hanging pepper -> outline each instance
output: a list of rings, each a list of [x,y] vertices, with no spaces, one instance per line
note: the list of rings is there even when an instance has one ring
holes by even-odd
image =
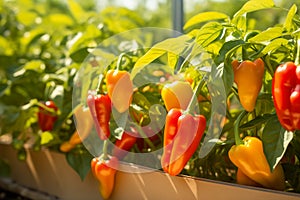
[[[237,168],[244,174],[255,182],[267,188],[279,190],[284,190],[285,186],[285,181],[284,174],[282,166],[279,163],[271,173],[271,171],[263,150],[263,145],[261,140],[255,137],[247,136],[242,140],[239,138],[238,125],[241,120],[246,113],[247,112],[243,112],[238,118],[235,125],[234,130],[236,145],[232,146],[228,153],[230,159]]]
[[[102,155],[102,157],[93,158],[91,162],[91,169],[94,176],[98,181],[99,183],[99,191],[103,199],[108,199],[111,195],[113,191],[115,182],[115,177],[119,163],[118,159],[116,157],[112,157],[105,159]]]
[[[168,111],[172,109],[173,108],[180,108],[184,110],[188,108],[187,107],[193,95],[193,91],[190,84],[188,82],[184,81],[177,81],[167,84],[162,88],[161,95],[167,110]]]
[[[133,84],[130,78],[130,74],[126,71],[116,70],[109,70],[106,74],[106,80],[108,96],[110,97],[113,105],[116,109],[118,112],[122,113],[126,111],[128,109],[132,99],[133,89]]]
[[[54,124],[58,118],[57,114],[56,113],[58,110],[58,108],[54,102],[50,100],[42,103],[43,106],[39,106],[38,119],[38,123],[40,128],[43,132],[46,131],[51,131],[53,128]],[[55,112],[50,112],[46,110],[48,109],[53,111]]]
[[[163,170],[171,175],[176,175],[180,173],[188,161],[196,150],[200,142],[206,127],[206,118],[202,115],[198,115],[194,116],[181,110],[182,109],[173,108],[167,114],[164,132],[164,151],[161,159],[161,163]]]
[[[295,63],[291,62],[286,62],[277,68],[274,74],[272,85],[272,93],[275,107],[278,118],[282,126],[287,130],[292,131],[296,130],[300,130],[300,69]]]
[[[95,126],[97,132],[100,139],[103,140],[107,139],[110,135],[110,131],[109,124],[111,113],[111,101],[108,95],[104,94],[98,94],[91,92],[89,92],[87,98],[87,104],[90,110]]]
[[[234,80],[237,85],[238,89],[238,93],[240,101],[245,110],[249,112],[253,111],[255,107],[257,97],[261,89],[264,73],[264,62],[259,58],[254,61],[254,62],[247,60],[244,61],[240,63],[236,60],[235,59],[232,63],[234,74]]]
[[[112,155],[116,156],[117,158],[121,160],[123,158],[124,158],[128,151],[133,147],[137,140],[137,137],[133,135],[130,133],[124,132],[120,140],[116,140],[115,144],[113,148]]]

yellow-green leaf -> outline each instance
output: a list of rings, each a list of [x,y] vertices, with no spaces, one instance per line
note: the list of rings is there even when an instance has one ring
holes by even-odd
[[[220,38],[221,34],[222,36],[224,32],[223,30],[224,30],[223,26],[220,23],[216,22],[210,22],[206,24],[198,31],[198,32],[196,40],[197,44],[198,44],[202,47],[206,47],[207,46],[219,38]]]
[[[245,3],[241,9],[236,13],[235,12],[234,18],[237,17],[238,17],[246,13],[247,13],[260,10],[274,7],[275,5],[273,0],[249,0],[249,1]]]
[[[286,30],[291,31],[293,22],[293,19],[295,15],[297,12],[297,7],[294,3],[293,5],[290,9],[284,23],[284,25],[283,25]]]
[[[78,21],[84,20],[85,14],[84,10],[81,7],[78,3],[73,0],[68,0],[68,2],[69,8],[74,18]]]
[[[264,31],[249,39],[249,42],[256,43],[263,43],[268,42],[274,39],[282,36],[283,28],[281,27],[272,27]]]
[[[288,44],[288,40],[286,39],[280,38],[276,38],[278,39],[275,39],[268,44],[262,51],[262,54],[266,54],[270,52],[272,52],[279,48]]]
[[[217,20],[224,20],[228,19],[228,16],[225,14],[220,12],[210,11],[209,12],[205,12],[197,14],[187,21],[183,28],[186,30],[190,28],[195,25],[208,21]]]
[[[173,68],[173,70],[176,66],[178,59],[179,56],[171,52],[168,52],[167,56],[168,54],[168,63],[169,67]]]
[[[152,62],[156,59],[168,52],[170,52],[175,55],[180,55],[183,51],[183,50],[189,45],[188,40],[192,39],[187,35],[183,35],[176,38],[173,38],[167,39],[155,45],[145,54],[140,58],[137,61],[134,66],[131,73],[131,79],[133,79],[138,72],[144,67]]]
[[[41,142],[40,140],[41,145],[43,145],[48,143],[53,139],[53,135],[49,132],[47,130],[45,133],[44,131],[41,135]]]

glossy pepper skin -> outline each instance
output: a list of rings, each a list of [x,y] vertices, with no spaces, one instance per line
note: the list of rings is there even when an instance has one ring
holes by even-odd
[[[255,137],[246,136],[243,140],[244,144],[236,145],[232,146],[228,153],[230,159],[237,168],[245,175],[255,182],[266,188],[278,190],[284,190],[285,186],[285,179],[283,169],[279,163],[271,173],[271,171],[263,150],[263,145],[261,140]]]
[[[236,181],[238,184],[250,186],[261,187],[261,185],[256,182],[255,181],[251,179],[242,172],[242,170],[238,169],[237,170],[236,177]]]
[[[91,169],[94,176],[98,181],[99,183],[99,191],[103,199],[108,199],[113,191],[115,183],[115,176],[118,168],[119,162],[117,158],[115,157],[111,157],[107,159],[104,159],[100,157],[98,158],[93,158],[91,162]]]
[[[95,126],[97,132],[100,139],[103,140],[107,139],[110,135],[110,131],[109,124],[111,113],[112,108],[111,107],[111,101],[108,95],[104,94],[95,94],[91,92],[90,91],[87,97],[87,104],[90,110]]]
[[[287,130],[292,131],[300,129],[300,68],[292,62],[287,62],[279,66],[278,66],[274,74],[272,85],[272,93],[275,107],[278,118],[282,126]]]
[[[115,144],[113,148],[112,155],[117,157],[117,158],[121,160],[122,159],[126,156],[127,152],[128,151],[133,147],[137,140],[137,137],[135,136],[130,133],[124,132],[120,140],[116,140]]]
[[[108,95],[111,99],[113,105],[116,109],[118,112],[122,113],[126,111],[128,109],[132,99],[133,89],[133,84],[130,78],[130,74],[126,71],[118,70],[108,70],[105,77],[106,80],[107,90]]]
[[[184,110],[188,107],[190,101],[193,95],[193,91],[189,82],[185,81],[174,81],[174,82],[166,84],[162,89],[161,94],[163,100],[166,107],[167,111],[171,110],[173,108],[180,108]]]
[[[250,112],[254,110],[256,102],[257,97],[261,89],[264,73],[264,62],[259,58],[254,61],[254,62],[248,60],[242,61],[240,64],[237,60],[233,60],[232,65],[234,73],[234,81],[237,85],[240,102],[246,111]]]
[[[190,114],[185,113],[180,109],[173,108],[167,114],[164,132],[164,149],[163,154],[161,160],[161,164],[164,171],[174,176],[179,174],[196,150],[200,142],[206,127],[206,120],[203,115],[199,115],[193,116]]]
[[[47,111],[42,107],[40,105],[38,115],[38,123],[40,128],[43,132],[45,131],[49,131],[53,130],[54,124],[58,118],[58,117],[55,113],[51,113]],[[43,102],[43,105],[50,109],[53,109],[55,112],[58,111],[58,108],[54,102],[50,100],[50,101]]]

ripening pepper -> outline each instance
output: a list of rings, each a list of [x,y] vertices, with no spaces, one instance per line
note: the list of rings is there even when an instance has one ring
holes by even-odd
[[[261,140],[255,137],[246,136],[243,140],[242,144],[232,146],[228,153],[230,159],[237,168],[245,175],[255,182],[266,188],[278,190],[284,190],[285,186],[285,179],[283,169],[279,163],[271,173],[271,171],[263,150],[263,145]]]
[[[246,111],[250,112],[254,110],[257,98],[262,86],[262,84],[264,73],[264,62],[259,58],[254,61],[254,62],[248,60],[242,61],[240,64],[237,60],[233,60],[232,65],[234,73],[234,81],[237,85],[238,89],[238,93],[241,104],[244,108]]]
[[[42,107],[41,106],[39,107],[38,118],[38,122],[39,126],[42,131],[50,131],[53,129],[54,125],[54,124],[58,118],[57,114],[55,113],[58,111],[58,107],[56,105],[53,101],[49,100],[50,101],[43,102],[43,105],[50,109],[51,109],[55,112],[50,113],[52,112],[47,111]]]
[[[163,154],[161,159],[161,163],[163,170],[171,175],[176,175],[180,173],[188,161],[196,150],[200,142],[206,127],[206,118],[202,115],[198,115],[194,116],[179,109],[174,108],[169,111],[167,115],[166,120],[164,132],[164,145]]]
[[[133,147],[137,140],[137,137],[131,133],[124,132],[120,140],[117,139],[115,143],[113,148],[112,155],[116,157],[121,160],[123,158],[124,158],[128,151]]]
[[[110,131],[109,124],[111,113],[111,101],[108,95],[104,94],[94,94],[93,92],[89,92],[87,99],[87,104],[90,110],[95,126],[97,132],[100,139],[103,140],[107,139],[110,135]]]
[[[122,113],[126,111],[131,103],[132,99],[133,89],[133,84],[130,78],[130,74],[126,71],[118,70],[108,70],[105,77],[106,78],[107,90],[108,95],[110,98],[114,107],[115,107],[118,112]]]
[[[116,157],[112,157],[105,159],[102,157],[96,157],[98,158],[93,158],[91,162],[91,169],[94,176],[98,181],[99,183],[99,191],[103,199],[108,199],[112,193],[114,188],[115,180],[115,176],[118,168],[119,162],[117,158]]]
[[[173,108],[180,108],[183,110],[187,109],[188,106],[191,99],[193,95],[193,91],[190,84],[186,81],[174,81],[174,82],[166,84],[162,89],[161,91],[161,95],[167,110],[168,111],[172,109]]]
[[[300,68],[292,62],[286,62],[277,68],[274,74],[272,85],[272,93],[275,107],[278,118],[282,126],[287,130],[292,131],[296,130],[300,130]]]

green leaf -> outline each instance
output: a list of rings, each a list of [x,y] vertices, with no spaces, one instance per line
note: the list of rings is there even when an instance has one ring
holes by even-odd
[[[4,37],[0,35],[0,54],[3,55],[9,56],[13,55],[14,51],[12,48],[12,47],[9,41]]]
[[[51,133],[47,131],[44,132],[40,134],[42,135],[40,135],[41,139],[40,144],[43,145],[47,144],[52,140],[53,140],[54,137],[53,137],[52,133]]]
[[[43,62],[44,61],[38,60],[33,60],[28,62],[24,65],[23,69],[26,70],[31,70],[35,71],[39,73],[42,73],[44,70],[46,66],[45,65]]]
[[[225,20],[229,18],[228,15],[224,14],[224,13],[212,11],[210,11],[206,12],[200,13],[194,16],[186,22],[186,23],[183,28],[185,30],[186,30],[196,25],[207,21],[218,20]]]
[[[241,31],[246,32],[247,28],[247,19],[246,14],[244,14],[233,18],[232,23],[236,25],[236,28]]]
[[[17,17],[18,21],[26,26],[29,26],[34,24],[37,17],[38,17],[37,13],[29,11],[22,11],[18,13],[16,17]]]
[[[213,79],[220,79],[220,77],[223,81],[224,86],[226,94],[229,94],[230,91],[233,83],[234,78],[233,73],[232,67],[228,65],[224,64],[224,62],[222,63],[216,67],[212,68],[212,75]]]
[[[270,118],[274,116],[275,115],[270,114],[266,114],[262,116],[258,116],[246,123],[240,126],[240,130],[243,131],[259,127],[263,124],[267,122]]]
[[[283,28],[281,27],[271,27],[264,31],[249,39],[249,42],[254,43],[265,43],[270,41],[274,39],[282,36]]]
[[[53,26],[53,27],[57,26],[61,27],[68,26],[72,26],[74,23],[73,19],[69,16],[65,14],[59,13],[55,13],[51,14],[44,18],[46,24],[49,25]]]
[[[175,55],[180,55],[183,51],[185,49],[189,46],[188,42],[191,38],[187,35],[183,35],[176,38],[173,38],[167,39],[155,45],[140,58],[138,59],[133,68],[131,74],[131,79],[133,79],[144,67],[163,55],[168,52],[170,52]]]
[[[224,28],[220,23],[216,22],[210,22],[206,24],[198,31],[196,39],[197,45],[198,43],[201,47],[205,47],[207,46],[213,42],[219,39],[220,39],[224,32]]]
[[[71,151],[66,154],[66,159],[68,163],[77,173],[80,177],[83,181],[90,170],[90,162],[93,157],[93,156],[86,151]]]
[[[169,67],[174,68],[175,68],[178,61],[178,57],[180,57],[178,55],[171,53],[173,52],[168,52],[167,56],[168,54],[168,63]]]
[[[267,122],[265,126],[263,131],[262,136],[263,147],[265,155],[270,167],[271,171],[273,171],[276,166],[280,161],[284,154],[289,144],[293,138],[293,132],[288,131],[284,130],[279,121],[277,117],[277,115],[273,116],[275,117],[270,118]]]
[[[4,160],[0,158],[0,177],[9,177],[11,173],[11,170],[9,164]]]
[[[294,4],[293,4],[289,11],[284,23],[283,26],[286,30],[291,31],[293,27],[292,24],[293,26],[293,19],[295,15],[297,12],[297,6]]]
[[[275,39],[268,44],[262,51],[262,54],[267,54],[273,52],[279,48],[288,44],[289,41],[287,39],[281,38],[277,38]]]
[[[53,100],[56,104],[58,107],[62,107],[61,106],[63,103],[64,91],[64,87],[61,85],[56,85],[56,86],[49,96],[49,98]]]
[[[218,64],[224,61],[226,56],[228,52],[230,52],[235,49],[239,47],[244,44],[246,43],[242,40],[233,40],[231,41],[225,42],[219,51],[219,55],[218,56],[215,60]]]
[[[235,13],[234,18],[238,17],[245,14],[246,13],[252,12],[260,10],[274,7],[275,5],[273,1],[274,0],[250,0],[246,2],[240,10]]]
[[[79,22],[83,20],[84,20],[85,16],[84,14],[85,14],[84,10],[81,8],[80,3],[79,5],[76,1],[72,0],[68,0],[67,3],[68,1],[69,8],[74,18]]]

